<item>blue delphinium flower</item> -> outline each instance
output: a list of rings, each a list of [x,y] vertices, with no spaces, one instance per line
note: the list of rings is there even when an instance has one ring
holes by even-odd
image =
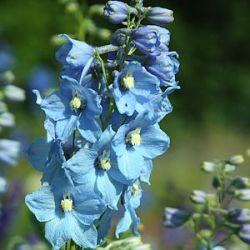
[[[181,226],[191,217],[192,213],[191,213],[174,208],[165,208],[164,215],[164,222],[163,222],[165,226],[169,228],[173,228]]]
[[[104,9],[104,16],[108,18],[111,22],[116,24],[121,23],[127,19],[129,13],[129,9],[128,5],[120,1],[108,1]]]
[[[136,180],[148,167],[148,172],[150,169],[150,165],[148,161],[164,153],[168,149],[170,141],[168,136],[160,129],[159,125],[154,123],[154,121],[148,119],[147,114],[139,116],[134,120],[120,127],[115,136],[112,142],[112,149],[117,156],[117,163],[116,167],[120,170],[116,172],[116,179],[121,180],[126,184]]]
[[[60,90],[52,94],[44,99],[41,104],[41,107],[49,118],[56,122],[56,133],[59,139],[65,140],[70,137],[77,127],[82,136],[92,142],[96,140],[95,134],[100,134],[100,128],[98,124],[95,119],[96,116],[100,115],[102,109],[100,105],[100,98],[94,90],[81,86],[77,81],[71,78],[64,76],[61,80],[61,85]]]
[[[169,23],[174,21],[173,12],[174,11],[165,8],[157,7],[151,7],[147,13],[147,19],[152,23],[157,25],[162,26]]]
[[[94,48],[86,43],[73,39],[68,36],[64,34],[60,35],[60,36],[66,39],[67,43],[64,45],[57,51],[56,56],[57,60],[63,65],[63,74],[76,79],[77,80],[81,82],[81,81],[88,72],[94,60],[94,56],[95,52]]]
[[[82,186],[67,190],[60,190],[57,192],[52,192],[49,186],[44,186],[39,190],[31,194],[27,195],[25,201],[30,210],[34,213],[38,221],[45,222],[45,237],[53,246],[53,250],[59,250],[67,241],[71,239],[78,245],[84,248],[97,248],[97,231],[94,224],[95,220],[99,219],[102,214],[105,210],[105,206],[99,196],[89,192]]]
[[[46,138],[40,139],[31,146],[27,153],[28,158],[34,167],[43,174],[42,181],[42,189],[31,195],[27,196],[26,201],[30,209],[40,221],[46,222],[46,237],[51,243],[55,249],[59,249],[67,240],[72,239],[78,246],[92,248],[103,243],[112,223],[113,210],[117,210],[120,202],[124,209],[124,215],[117,226],[116,236],[130,228],[135,235],[139,235],[138,226],[140,220],[135,211],[139,207],[142,194],[140,182],[150,184],[150,178],[153,167],[152,160],[163,153],[168,149],[170,141],[168,136],[160,129],[159,123],[166,115],[172,111],[172,106],[168,98],[169,94],[179,87],[175,79],[178,68],[177,54],[168,50],[170,34],[167,29],[153,25],[141,25],[143,19],[148,19],[152,24],[162,25],[172,20],[172,12],[162,8],[143,8],[143,1],[134,1],[132,6],[120,1],[110,1],[105,5],[104,15],[113,23],[122,23],[128,27],[116,31],[111,44],[100,47],[93,47],[83,42],[71,38],[66,35],[60,35],[68,41],[57,51],[57,59],[62,65],[60,89],[44,98],[40,94],[37,90],[32,91],[37,95],[37,102],[46,114],[44,126],[47,132]],[[98,201],[102,208],[91,213],[91,207]],[[83,199],[87,209],[82,205]],[[84,218],[88,219],[87,225]],[[48,203],[43,202],[44,198]]]
[[[137,215],[135,209],[136,209],[140,206],[140,202],[142,195],[142,190],[138,181],[136,181],[131,185],[126,187],[123,194],[122,201],[124,209],[124,214],[122,218],[117,225],[115,233],[117,238],[119,238],[119,234],[126,231],[127,231],[130,227],[134,235],[139,236],[138,225],[140,223],[140,219]]]
[[[152,74],[159,78],[160,81],[163,86],[167,86],[174,87],[178,84],[177,83],[175,79],[175,75],[178,73],[179,67],[179,63],[177,59],[179,55],[175,52],[165,52],[158,56],[152,56],[148,57],[148,58],[145,65],[146,69]]]
[[[148,102],[147,96],[151,94],[158,94],[160,91],[159,84],[160,84],[158,79],[146,71],[138,62],[132,62],[127,64],[123,70],[116,76],[114,83],[113,93],[116,104],[118,110],[121,114],[125,114],[129,116],[133,115],[136,110],[139,113],[145,111],[142,105]]]
[[[73,181],[77,184],[83,184],[91,186],[92,189],[102,194],[103,197],[108,206],[114,209],[117,209],[117,204],[121,194],[123,186],[122,184],[113,178],[113,173],[114,155],[111,155],[111,147],[110,143],[115,133],[110,126],[102,133],[100,138],[94,143],[92,147],[83,149],[78,152],[78,158],[79,159],[75,160],[76,154],[72,159],[68,161],[66,168],[69,172],[71,176]]]

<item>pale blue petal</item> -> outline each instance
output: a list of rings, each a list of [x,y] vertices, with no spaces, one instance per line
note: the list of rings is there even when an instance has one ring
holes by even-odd
[[[140,179],[141,181],[146,183],[149,184],[150,184],[150,179],[153,166],[152,161],[153,160],[146,159],[145,160],[142,170],[140,177]]]
[[[30,145],[30,146],[26,152],[25,155],[34,168],[39,171],[42,172],[44,168],[46,161],[47,161],[50,148],[50,144],[48,143],[46,138],[40,138]]]
[[[132,223],[132,219],[128,210],[125,210],[124,216],[122,218],[119,222],[116,228],[115,234],[118,239],[120,237],[118,236],[122,233],[127,231],[128,229],[129,231],[130,226]]]
[[[117,210],[117,204],[119,200],[121,193],[122,193],[123,185],[120,183],[111,178],[107,172],[100,170],[98,171],[97,182],[97,188],[103,196],[104,199],[108,206],[113,209]]]
[[[84,138],[90,142],[92,143],[96,142],[96,141],[100,136],[102,131],[99,125],[95,119],[89,119],[83,114],[82,114],[78,123],[78,129],[83,138]]]
[[[56,134],[57,138],[63,141],[67,140],[70,136],[71,137],[74,131],[77,127],[78,116],[73,115],[65,119],[57,121],[56,124]]]
[[[31,211],[36,217],[38,221],[42,222],[46,222],[51,220],[56,217],[55,212],[55,203],[53,194],[48,186],[44,186],[39,190],[33,193],[26,196],[25,198],[25,202]]]
[[[170,144],[170,140],[168,136],[160,129],[158,125],[154,125],[156,126],[151,126],[142,128],[141,131],[141,136],[142,140],[141,144],[137,147],[135,147],[135,150],[139,153],[145,157],[149,159],[152,159],[164,153],[168,149]]]

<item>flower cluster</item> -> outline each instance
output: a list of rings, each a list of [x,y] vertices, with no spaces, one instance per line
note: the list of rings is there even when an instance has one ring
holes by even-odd
[[[190,212],[175,208],[166,208],[164,214],[164,225],[169,228],[175,228],[188,223],[190,224],[199,242],[199,250],[218,250],[224,250],[228,243],[234,235],[246,244],[250,244],[250,209],[235,207],[240,201],[250,201],[250,179],[246,177],[234,176],[232,174],[240,164],[244,163],[244,159],[242,155],[235,155],[226,160],[211,162],[204,162],[202,165],[202,170],[213,175],[212,185],[216,192],[212,193],[208,193],[202,190],[195,190],[190,195],[191,200],[195,206],[194,211]]]
[[[142,194],[142,183],[149,184],[152,167],[152,160],[165,152],[169,146],[169,137],[160,129],[159,122],[173,110],[168,98],[170,93],[179,88],[175,78],[179,65],[176,52],[170,52],[168,48],[170,36],[170,32],[161,26],[166,24],[173,20],[172,11],[163,8],[143,7],[142,1],[137,1],[131,6],[119,1],[109,1],[105,7],[104,14],[112,23],[121,23],[126,26],[117,30],[114,34],[111,44],[100,47],[94,47],[84,42],[73,39],[64,34],[59,36],[65,38],[66,42],[56,53],[56,58],[62,65],[60,80],[60,88],[43,99],[38,90],[33,90],[37,97],[37,101],[46,116],[44,125],[47,131],[47,137],[39,139],[31,145],[27,151],[27,156],[33,167],[42,173],[42,187],[37,192],[27,195],[26,204],[40,222],[45,222],[45,237],[53,246],[55,250],[59,249],[65,244],[75,244],[83,248],[94,248],[102,244],[111,226],[111,222],[114,212],[119,209],[123,209],[124,213],[116,228],[116,237],[131,228],[134,235],[139,236],[138,225],[141,221],[135,210],[139,207]],[[141,24],[148,21],[154,25]]]
[[[14,75],[11,70],[14,60],[9,49],[6,45],[1,44],[0,47],[0,132],[2,133],[4,128],[11,128],[15,126],[15,122],[14,115],[8,111],[8,106],[6,102],[19,102],[25,100],[25,94],[24,90],[14,85],[13,86],[14,79]],[[12,166],[17,164],[18,158],[20,153],[21,147],[20,142],[8,139],[4,139],[0,138],[0,165],[1,163],[0,172],[0,196],[7,191],[7,180],[3,177],[6,171],[6,166]],[[0,215],[1,213],[1,201],[0,203]]]

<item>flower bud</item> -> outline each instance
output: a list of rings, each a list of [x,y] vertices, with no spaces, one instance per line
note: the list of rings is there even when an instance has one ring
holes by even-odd
[[[244,242],[248,244],[250,244],[250,224],[246,224],[242,226],[238,233],[238,237]]]
[[[166,227],[173,228],[181,226],[186,223],[189,219],[191,215],[191,213],[174,208],[165,208],[164,215],[164,226]]]
[[[137,237],[131,237],[127,238],[124,238],[126,239],[111,242],[107,247],[101,248],[97,248],[97,250],[132,250],[130,249],[137,250],[151,250],[151,246],[148,244],[144,244],[141,240],[141,238]]]
[[[236,178],[232,181],[232,185],[236,188],[240,189],[244,189],[250,187],[250,179],[246,177],[234,177]]]
[[[12,127],[16,124],[15,123],[14,115],[8,112],[5,112],[1,114],[0,117],[0,126],[5,127]]]
[[[242,155],[236,155],[229,158],[229,163],[233,165],[239,165],[243,163],[244,161],[244,159]]]
[[[202,163],[201,169],[205,172],[210,173],[214,172],[216,168],[216,164],[212,162],[206,162],[206,161]]]
[[[250,210],[248,209],[243,209],[233,208],[228,211],[227,220],[232,223],[237,224],[243,224],[250,223]]]
[[[196,204],[205,204],[207,201],[207,195],[208,197],[207,193],[203,192],[205,191],[198,190],[196,190],[192,192],[190,196],[191,201],[195,203]]]
[[[159,54],[159,50],[160,42],[158,38],[158,35],[156,31],[150,28],[146,27],[141,27],[139,28],[134,30],[132,34],[134,43],[137,49],[142,53],[147,55],[148,54]]]
[[[129,11],[129,9],[128,5],[122,2],[118,1],[108,1],[104,9],[104,16],[108,18],[111,22],[117,24],[121,23],[127,19]]]
[[[250,201],[250,189],[245,189],[243,190],[236,190],[235,193],[236,198],[242,201]]]
[[[229,173],[235,171],[236,167],[234,165],[230,164],[225,164],[224,168],[224,172],[227,173]]]
[[[173,12],[174,11],[165,8],[157,7],[151,7],[147,13],[147,19],[152,23],[157,25],[162,26],[169,23],[174,21]]]
[[[71,2],[67,4],[66,7],[66,11],[69,13],[76,13],[79,8],[79,4],[76,2]]]
[[[12,85],[9,85],[4,88],[4,93],[6,97],[7,98],[11,101],[16,101],[16,102],[20,101],[24,101],[25,99],[25,91],[22,89],[16,86]]]

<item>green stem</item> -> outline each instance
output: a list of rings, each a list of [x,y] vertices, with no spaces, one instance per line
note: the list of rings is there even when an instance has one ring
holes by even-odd
[[[75,144],[76,134],[76,130],[74,130],[72,140],[72,146],[73,156],[75,154],[76,150]]]

